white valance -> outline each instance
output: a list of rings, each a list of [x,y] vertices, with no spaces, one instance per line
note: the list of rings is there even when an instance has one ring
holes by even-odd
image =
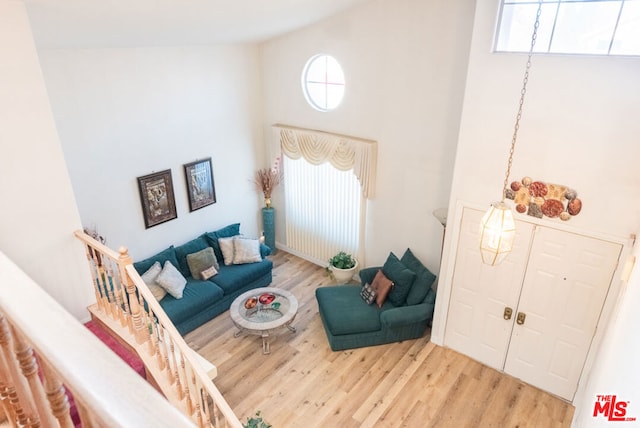
[[[377,141],[327,132],[277,124],[273,125],[279,132],[280,143],[283,153],[291,159],[298,159],[302,157],[310,163],[316,165],[328,162],[337,169],[344,171],[353,170],[361,186],[363,195],[366,199],[372,199],[375,194],[375,182],[377,158]]]

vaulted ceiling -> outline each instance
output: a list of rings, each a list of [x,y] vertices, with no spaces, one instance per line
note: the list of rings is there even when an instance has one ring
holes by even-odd
[[[25,0],[36,44],[40,48],[125,47],[194,45],[228,43],[250,43],[263,41],[305,26],[369,0]]]

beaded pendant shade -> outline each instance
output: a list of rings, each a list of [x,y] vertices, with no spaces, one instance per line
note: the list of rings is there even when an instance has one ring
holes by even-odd
[[[520,124],[533,53],[538,31],[543,0],[539,0],[525,71],[519,104],[515,122],[514,128],[502,192],[502,197],[501,201],[493,203],[482,219],[480,227],[480,250],[483,263],[493,266],[501,263],[508,255],[512,249],[516,231],[513,213],[510,207],[504,203],[519,128]]]

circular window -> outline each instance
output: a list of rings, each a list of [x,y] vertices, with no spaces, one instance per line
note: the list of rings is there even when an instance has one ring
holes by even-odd
[[[309,59],[303,71],[302,78],[302,84],[303,92],[308,103],[317,110],[325,112],[334,109],[340,105],[344,95],[345,83],[344,74],[342,68],[336,59],[329,55],[319,54]]]

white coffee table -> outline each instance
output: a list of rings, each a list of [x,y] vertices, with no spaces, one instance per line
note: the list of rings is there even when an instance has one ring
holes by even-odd
[[[230,309],[230,315],[233,322],[239,331],[234,334],[234,338],[244,333],[261,336],[263,344],[263,354],[270,354],[269,338],[273,333],[281,331],[284,326],[291,332],[297,331],[291,325],[297,313],[298,307],[298,302],[295,296],[286,290],[272,287],[264,287],[247,291],[236,298],[232,303]]]

